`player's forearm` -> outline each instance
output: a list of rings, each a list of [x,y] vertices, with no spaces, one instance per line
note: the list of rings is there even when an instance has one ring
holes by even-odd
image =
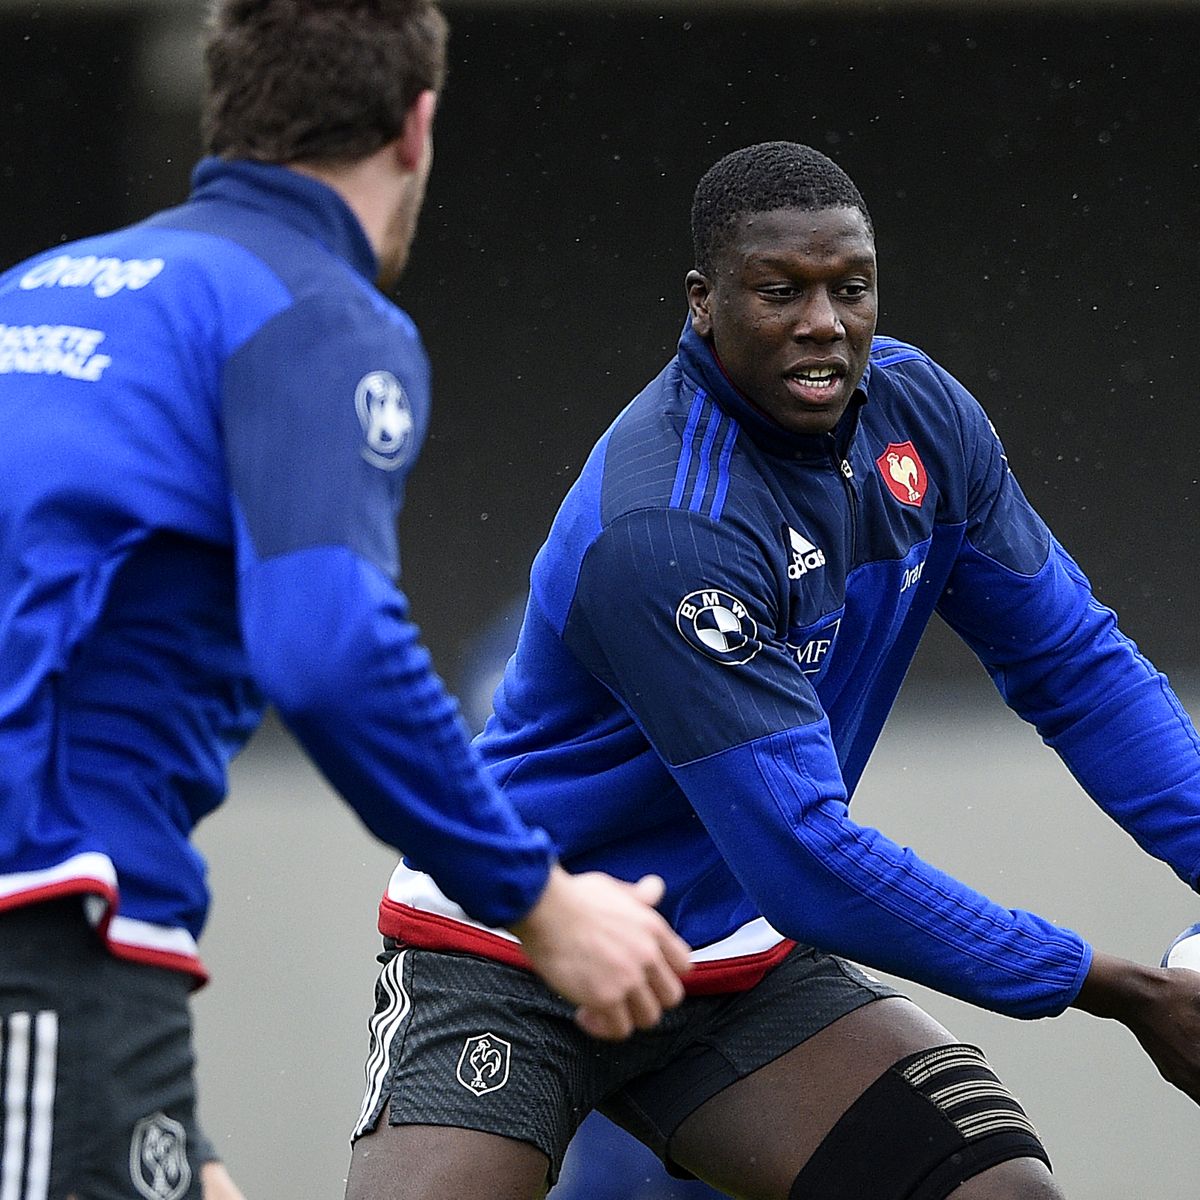
[[[1088,968],[1090,949],[1080,936],[1029,912],[1006,908],[929,864],[879,831],[854,823],[837,794],[837,761],[815,731],[796,730],[762,739],[675,771],[713,837],[768,921],[782,933],[1005,1015],[1027,1018],[1057,1015],[1074,999]],[[732,801],[752,778],[762,793],[752,805]]]
[[[1161,968],[1154,968],[1094,950],[1091,965],[1076,999],[1071,1006],[1094,1016],[1116,1020],[1127,1025],[1133,1025],[1172,981]]]
[[[407,855],[477,921],[502,926],[528,911],[544,888],[553,855],[546,834],[526,826],[484,771],[453,701],[435,673],[415,627],[408,620],[403,596],[374,568],[342,548],[324,547],[282,556],[254,566],[242,575],[241,594],[247,651],[257,680],[317,765],[375,835]]]
[[[1114,613],[1095,601],[1085,578],[1063,549],[1054,543],[1045,565],[1035,576],[1022,577],[972,549],[964,551],[940,610],[988,666],[1008,704],[1037,729],[1096,803],[1148,852],[1166,863],[1191,886],[1200,874],[1200,741],[1187,714],[1166,681],[1117,627]]]

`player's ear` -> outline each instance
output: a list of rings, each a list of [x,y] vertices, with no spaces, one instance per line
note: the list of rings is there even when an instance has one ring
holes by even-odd
[[[693,331],[701,337],[707,338],[711,335],[712,321],[710,308],[711,302],[711,291],[709,282],[704,274],[694,269],[687,274],[685,283]]]
[[[403,127],[396,141],[397,156],[401,166],[407,171],[414,171],[419,168],[428,150],[430,144],[438,94],[429,88],[420,93],[406,112]]]

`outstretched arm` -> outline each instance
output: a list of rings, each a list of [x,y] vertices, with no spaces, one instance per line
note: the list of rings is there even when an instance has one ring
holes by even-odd
[[[1168,864],[1192,888],[1200,879],[1200,738],[1167,681],[1118,627],[1115,614],[1097,600],[1085,575],[1054,538],[1022,494],[995,435],[977,405],[951,380],[946,384],[963,412],[963,433],[972,482],[962,548],[937,609],[980,658],[1007,703],[1053,747],[1091,798],[1148,853]]]

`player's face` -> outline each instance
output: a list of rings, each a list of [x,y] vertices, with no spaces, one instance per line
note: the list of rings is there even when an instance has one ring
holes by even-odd
[[[711,278],[693,270],[686,278],[693,327],[700,336],[710,339],[727,375],[745,396],[786,430],[807,435],[827,433],[836,426],[865,370],[877,316],[875,242],[859,209],[838,207],[813,211],[783,209],[741,217],[719,254]]]

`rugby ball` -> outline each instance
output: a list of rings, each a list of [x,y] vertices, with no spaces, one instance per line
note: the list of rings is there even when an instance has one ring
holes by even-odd
[[[1178,935],[1167,949],[1160,964],[1165,967],[1181,967],[1200,971],[1200,922],[1190,926]]]

